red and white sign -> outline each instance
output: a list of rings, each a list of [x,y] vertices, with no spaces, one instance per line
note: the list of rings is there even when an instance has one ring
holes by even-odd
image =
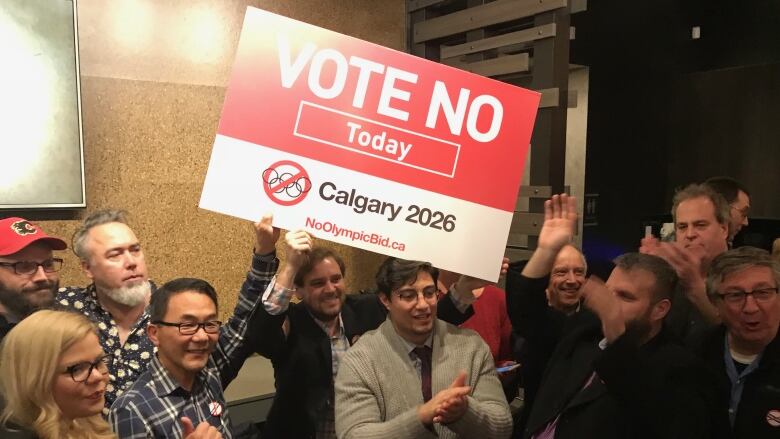
[[[253,8],[248,8],[199,207],[255,221],[266,211],[274,212],[276,227],[310,230],[316,237],[406,259],[426,260],[441,268],[490,280],[497,280],[519,187],[540,94]]]

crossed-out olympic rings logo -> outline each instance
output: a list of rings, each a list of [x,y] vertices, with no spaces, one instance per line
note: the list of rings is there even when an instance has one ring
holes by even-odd
[[[287,160],[283,160],[273,164],[262,172],[263,187],[265,192],[272,201],[283,206],[291,206],[300,203],[311,189],[312,185],[307,172],[297,163]]]

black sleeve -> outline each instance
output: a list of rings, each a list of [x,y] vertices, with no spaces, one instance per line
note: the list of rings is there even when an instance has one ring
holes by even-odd
[[[507,274],[506,289],[507,310],[514,330],[527,341],[539,346],[546,346],[551,352],[560,338],[566,318],[564,314],[548,306],[545,290],[549,283],[549,275],[542,278],[528,278],[521,274],[522,267],[512,264]]]
[[[658,347],[655,353],[649,354],[640,350],[637,335],[628,331],[605,349],[595,363],[595,371],[610,391],[627,408],[626,413],[631,413],[632,430],[641,437],[665,439],[692,439],[717,437],[718,432],[714,425],[723,425],[717,420],[717,400],[715,380],[700,361],[681,346],[671,343]]]
[[[470,305],[463,313],[455,306],[450,294],[444,294],[439,300],[437,307],[437,318],[453,325],[458,326],[474,315],[473,306]]]

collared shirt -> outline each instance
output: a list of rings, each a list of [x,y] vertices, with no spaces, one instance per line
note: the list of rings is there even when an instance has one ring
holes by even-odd
[[[263,306],[270,315],[278,315],[287,311],[295,290],[278,285],[274,276],[263,295]],[[330,408],[327,413],[320,413],[316,427],[316,438],[321,439],[336,438],[335,431],[334,393],[332,387],[329,397],[331,401]],[[349,347],[349,342],[346,338],[341,317],[339,313],[340,336],[334,337],[329,336],[331,343],[332,365],[332,373],[335,378],[341,358]],[[461,295],[452,287],[451,297],[457,309],[463,312],[474,302],[473,294],[470,299]],[[314,319],[327,335],[327,329],[323,323]],[[420,375],[421,364],[418,358],[416,367]]]
[[[748,376],[756,370],[759,366],[762,354],[759,354],[747,367],[743,369],[741,373],[737,371],[736,365],[734,363],[728,342],[728,333],[724,338],[724,358],[726,371],[731,383],[731,389],[729,407],[729,418],[731,426],[733,427],[744,388],[744,384]]]
[[[559,413],[555,418],[546,425],[544,429],[533,435],[531,439],[553,439],[555,436],[557,425],[560,419],[561,414]],[[590,386],[598,376],[596,372],[594,371],[582,387],[580,391],[581,392]],[[603,351],[608,347],[608,342],[605,336],[598,344],[599,349]]]
[[[212,355],[205,368],[200,371],[194,381],[191,391],[184,390],[161,364],[157,356],[152,359],[148,369],[124,395],[118,398],[115,405],[110,412],[108,420],[118,437],[130,439],[163,438],[179,439],[184,437],[181,417],[188,417],[195,427],[202,422],[206,422],[213,426],[227,439],[232,438],[230,422],[219,374],[219,368]]]
[[[118,326],[111,315],[100,305],[94,283],[85,288],[71,287],[61,288],[56,296],[56,301],[61,305],[83,313],[88,319],[97,324],[100,343],[105,353],[113,355],[112,361],[109,365],[109,383],[106,388],[105,399],[104,415],[108,415],[108,410],[113,403],[145,370],[151,359],[155,356],[156,348],[148,338],[146,334],[146,327],[149,322],[149,313],[146,309],[133,326],[124,344],[120,342]],[[152,283],[152,292],[155,289]]]
[[[337,373],[340,362],[350,345],[345,332],[340,313],[338,317],[339,325],[337,333],[333,335],[329,335],[327,324],[317,319],[312,316],[313,320],[321,327],[330,340],[332,363],[332,374],[334,381]],[[323,413],[317,421],[315,428],[316,439],[330,439],[336,437],[335,430],[335,411],[330,409],[327,413]],[[329,396],[331,408],[335,406],[335,395],[332,387]]]
[[[165,369],[156,356],[152,360],[148,370],[141,375],[131,388],[118,398],[112,407],[108,419],[118,437],[125,439],[156,438],[181,438],[183,431],[180,418],[186,415],[196,427],[200,422],[207,422],[217,428],[224,438],[231,438],[230,423],[223,390],[237,374],[249,352],[243,348],[248,324],[259,302],[260,295],[275,272],[279,261],[272,256],[253,256],[252,268],[241,290],[233,316],[221,330],[218,342],[206,365],[197,375],[190,391],[184,390]]]
[[[414,351],[418,346],[417,344],[411,343],[405,339],[401,338],[401,339],[405,344],[407,348],[407,353],[417,373],[418,378],[422,378],[422,361]],[[423,345],[428,347],[432,349],[433,330],[426,340]]]
[[[263,294],[263,306],[270,315],[278,315],[284,313],[288,308],[295,291],[282,286],[276,283],[274,278]],[[330,336],[327,324],[319,320],[312,315],[312,319],[323,331],[330,340],[331,354],[331,370],[334,381],[341,359],[348,349],[350,345],[345,332],[342,318],[339,313],[339,326],[337,334]],[[319,414],[315,427],[315,434],[317,439],[335,439],[335,413],[333,409],[335,402],[335,396],[332,386],[329,394],[330,408],[327,412]]]

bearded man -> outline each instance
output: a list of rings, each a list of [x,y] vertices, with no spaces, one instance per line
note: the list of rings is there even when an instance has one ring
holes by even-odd
[[[130,386],[144,370],[154,354],[154,344],[147,338],[146,329],[150,319],[147,308],[154,286],[148,279],[147,269],[141,244],[127,222],[125,212],[116,210],[101,210],[88,216],[73,236],[73,250],[80,259],[82,268],[86,276],[93,282],[85,287],[68,287],[59,291],[56,298],[57,303],[83,313],[97,325],[101,344],[105,352],[114,356],[109,368],[110,380],[105,393],[106,411],[120,394]]]

